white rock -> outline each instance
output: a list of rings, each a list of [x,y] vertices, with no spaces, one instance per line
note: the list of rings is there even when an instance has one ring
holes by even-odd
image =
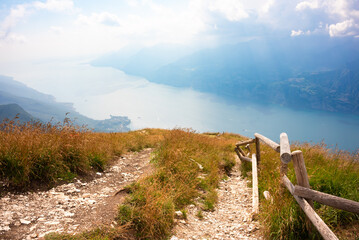
[[[84,198],[88,198],[91,197],[91,194],[89,193],[85,193],[81,196]]]
[[[0,231],[8,231],[12,229],[8,226],[3,226],[5,227],[0,227]]]
[[[34,225],[30,227],[30,231],[33,231],[37,226],[37,224]]]
[[[175,211],[175,216],[178,218],[182,218],[183,217],[183,213],[180,211]]]
[[[20,223],[26,225],[27,225],[31,223],[32,222],[24,219],[20,219]]]
[[[31,238],[35,238],[39,235],[36,233],[34,233],[30,235]]]
[[[67,217],[71,217],[75,215],[74,213],[68,212],[64,212],[64,216]]]
[[[60,223],[61,222],[55,221],[50,221],[43,223],[46,225],[56,225]]]

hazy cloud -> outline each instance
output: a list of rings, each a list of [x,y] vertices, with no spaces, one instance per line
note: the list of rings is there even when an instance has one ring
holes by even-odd
[[[63,11],[73,9],[74,4],[72,0],[47,0],[46,2],[42,2],[38,1],[34,2],[33,5],[36,9],[44,9],[52,11]]]
[[[63,34],[64,32],[63,28],[58,26],[51,26],[50,29],[50,31],[56,34]]]
[[[17,5],[11,9],[9,15],[5,17],[4,21],[1,23],[0,34],[0,39],[7,39],[7,41],[24,42],[25,37],[21,35],[17,34],[10,34],[12,29],[25,17],[37,10],[43,9],[51,11],[61,11],[68,10],[73,8],[73,0],[47,0],[46,2],[42,2],[38,1],[27,4],[21,4]]]
[[[231,21],[239,21],[241,20],[249,17],[249,14],[245,11],[243,6],[241,2],[236,0],[217,0],[210,2],[209,7],[208,7],[210,11],[215,11],[220,13],[224,15],[227,20]]]
[[[22,5],[18,5],[10,10],[10,13],[4,20],[1,24],[0,39],[4,39],[10,34],[11,28],[12,28],[27,14],[27,10],[28,6],[27,4],[20,4]]]
[[[93,13],[89,16],[81,15],[79,15],[77,21],[76,19],[76,23],[81,24],[85,24],[89,25],[94,24],[101,24],[109,26],[119,26],[121,25],[121,21],[119,17],[117,15],[107,12],[103,12],[99,13]]]
[[[64,56],[69,53],[74,56],[99,54],[107,52],[115,51],[129,43],[141,46],[148,46],[163,43],[193,44],[210,46],[218,44],[226,44],[260,37],[289,35],[293,37],[317,35],[327,35],[333,37],[354,37],[359,36],[359,9],[358,0],[296,0],[292,1],[282,0],[187,0],[181,1],[137,0],[111,1],[105,2],[84,0],[80,1],[66,0],[23,0],[23,4],[12,5],[7,9],[1,9],[0,13],[4,14],[0,20],[0,41],[2,45],[0,55],[4,56],[15,53],[19,56],[27,55],[36,58],[40,56]],[[37,14],[41,12],[56,12],[52,14]]]
[[[6,41],[9,42],[22,43],[26,43],[27,41],[26,37],[20,34],[12,33],[11,33],[6,37]]]

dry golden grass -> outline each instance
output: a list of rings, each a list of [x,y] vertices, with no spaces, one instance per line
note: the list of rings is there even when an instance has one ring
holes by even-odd
[[[85,128],[72,125],[68,118],[62,123],[55,124],[35,122],[21,124],[15,121],[5,121],[0,124],[0,179],[6,182],[8,186],[17,187],[21,187],[28,186],[31,182],[36,181],[49,184],[62,180],[69,180],[78,175],[82,175],[92,171],[102,171],[106,165],[112,158],[128,151],[138,151],[145,147],[153,147],[163,138],[162,133],[163,130],[153,130],[149,129],[145,130],[126,133],[94,133]]]
[[[0,178],[10,186],[20,187],[29,186],[34,180],[48,184],[63,180],[70,180],[77,175],[103,170],[112,159],[128,151],[138,151],[147,147],[155,147],[155,156],[152,161],[155,168],[154,173],[129,187],[132,192],[124,205],[119,206],[118,222],[126,227],[130,225],[140,239],[164,239],[169,236],[173,223],[175,209],[184,211],[185,206],[192,203],[199,204],[203,211],[213,209],[217,199],[216,189],[220,180],[234,165],[234,144],[243,137],[239,135],[211,133],[205,134],[198,134],[188,129],[163,130],[159,129],[147,129],[125,133],[94,133],[83,127],[74,126],[67,119],[62,123],[54,124],[32,123],[20,124],[13,121],[5,121],[0,124]],[[264,228],[264,236],[274,239],[320,238],[318,234],[309,235],[305,228],[304,215],[292,196],[281,188],[279,177],[280,169],[279,154],[262,145],[259,179],[260,203],[260,219]],[[310,184],[313,189],[353,200],[359,201],[359,169],[358,156],[339,151],[330,152],[322,145],[298,144],[291,146],[292,150],[301,149],[303,153],[310,178]],[[340,236],[346,239],[358,239],[359,216],[315,203],[316,210],[327,224]],[[124,232],[108,229],[106,231],[98,230],[70,237],[79,240],[91,235],[91,239],[114,239]],[[273,203],[264,199],[262,193],[266,190],[273,195]],[[243,175],[250,174],[250,165],[242,164]],[[55,235],[47,239],[70,239],[68,235]],[[294,172],[291,165],[287,176],[295,183]]]
[[[200,204],[203,210],[213,210],[217,198],[216,189],[220,180],[235,164],[233,151],[234,143],[239,140],[240,136],[228,134],[212,135],[202,135],[187,129],[164,130],[158,129],[146,129],[125,133],[94,133],[83,127],[74,126],[66,119],[63,123],[54,124],[32,123],[21,124],[14,121],[5,121],[0,124],[0,178],[11,186],[20,187],[27,186],[34,181],[40,181],[46,183],[54,183],[60,180],[71,180],[74,176],[104,169],[114,156],[123,154],[128,151],[138,151],[147,147],[155,147],[155,156],[152,162],[155,168],[154,173],[130,187],[132,192],[125,205],[120,206],[118,220],[121,225],[130,226],[135,230],[138,238],[145,239],[163,239],[169,235],[174,221],[174,210],[183,210],[185,206],[191,203]],[[82,239],[86,236],[91,236],[91,239],[114,239],[122,235],[123,231],[107,229],[100,229],[74,236],[54,234],[46,237],[48,239]],[[193,200],[199,197],[199,203]]]
[[[164,140],[157,149],[156,154],[153,161],[157,169],[154,174],[146,178],[131,186],[131,194],[127,200],[126,204],[120,206],[118,220],[120,224],[126,224],[130,223],[136,231],[139,239],[166,239],[169,235],[172,229],[175,210],[182,210],[189,204],[200,204],[203,210],[212,210],[217,199],[216,189],[220,180],[225,172],[230,170],[234,165],[235,161],[233,151],[234,144],[240,137],[234,137],[228,134],[219,137],[208,136],[197,134],[190,130],[173,130],[166,134]],[[199,203],[194,200],[200,198]]]

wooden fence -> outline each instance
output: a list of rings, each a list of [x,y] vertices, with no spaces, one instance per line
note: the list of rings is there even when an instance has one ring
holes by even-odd
[[[258,214],[259,208],[258,179],[257,174],[258,174],[257,165],[259,165],[261,160],[260,153],[260,142],[264,143],[280,154],[281,166],[281,180],[283,185],[288,189],[307,216],[307,226],[310,226],[310,221],[315,227],[324,239],[338,239],[336,236],[313,209],[313,200],[332,207],[359,214],[359,202],[353,201],[317,191],[310,189],[308,176],[302,152],[298,150],[291,152],[288,137],[286,133],[280,134],[280,144],[279,144],[260,134],[254,133],[255,138],[237,143],[235,150],[241,161],[251,162],[252,166],[253,212]],[[295,172],[297,183],[295,187],[287,177],[288,164],[292,161]],[[255,144],[256,150],[256,154],[252,154],[251,159],[241,148],[241,146],[245,146],[250,152],[250,144]],[[268,193],[264,192],[264,197],[269,198]]]

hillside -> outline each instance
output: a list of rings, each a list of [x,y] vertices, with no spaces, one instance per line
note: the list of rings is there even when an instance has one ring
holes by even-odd
[[[146,129],[125,133],[94,133],[75,128],[68,124],[52,126],[48,124],[13,125],[3,122],[0,133],[0,213],[0,236],[18,236],[19,240],[30,235],[36,237],[47,235],[45,239],[49,240],[72,239],[167,239],[172,235],[180,237],[197,236],[208,237],[207,232],[219,239],[238,239],[242,237],[253,239],[267,238],[272,239],[320,239],[318,233],[307,229],[304,216],[292,195],[279,184],[280,172],[280,162],[278,153],[266,145],[261,145],[261,156],[259,176],[260,206],[259,216],[251,214],[250,191],[247,187],[251,174],[250,163],[236,161],[233,149],[237,142],[245,140],[242,136],[235,134],[206,133],[200,134],[188,129],[163,130],[159,129]],[[292,150],[300,149],[303,153],[310,183],[313,189],[359,202],[357,187],[359,179],[358,157],[342,151],[330,152],[321,145],[303,144],[291,145]],[[359,215],[332,208],[317,203],[313,206],[319,215],[341,239],[358,239]],[[32,193],[10,193],[11,189],[35,189],[39,190]],[[291,181],[295,182],[294,170],[290,164],[287,174]],[[255,152],[255,145],[241,150],[250,154]],[[268,201],[263,195],[263,191],[269,191],[271,196]],[[107,224],[97,228],[93,222]],[[24,209],[18,214],[11,214],[16,209]],[[115,204],[120,204],[116,211]]]
[[[329,39],[325,37],[314,37],[310,39],[303,37],[296,39],[278,39],[272,38],[261,40],[255,40],[229,45],[218,46],[210,49],[204,49],[177,56],[177,58],[167,58],[165,62],[161,56],[167,51],[157,46],[137,52],[128,58],[127,62],[122,58],[120,53],[109,58],[103,57],[92,62],[96,66],[112,66],[132,75],[142,76],[153,82],[178,87],[191,88],[199,91],[213,93],[227,99],[231,102],[239,101],[243,102],[247,101],[263,104],[276,104],[296,108],[313,109],[334,112],[342,112],[359,114],[358,104],[359,80],[358,71],[359,39]],[[137,59],[141,59],[141,64],[132,64]]]
[[[36,120],[32,115],[28,113],[22,108],[17,104],[9,104],[5,105],[0,105],[0,121],[4,121],[2,120],[7,119],[11,120],[17,117],[20,122],[29,122],[33,120]]]
[[[67,117],[79,125],[86,125],[90,128],[97,130],[95,131],[114,132],[119,132],[128,131],[129,129],[130,120],[124,116],[113,116],[109,119],[101,120],[95,120],[87,117],[77,112],[73,107],[71,103],[58,103],[53,96],[41,93],[23,84],[12,79],[12,78],[0,75],[0,104],[17,104],[32,116],[44,122],[62,122]]]

